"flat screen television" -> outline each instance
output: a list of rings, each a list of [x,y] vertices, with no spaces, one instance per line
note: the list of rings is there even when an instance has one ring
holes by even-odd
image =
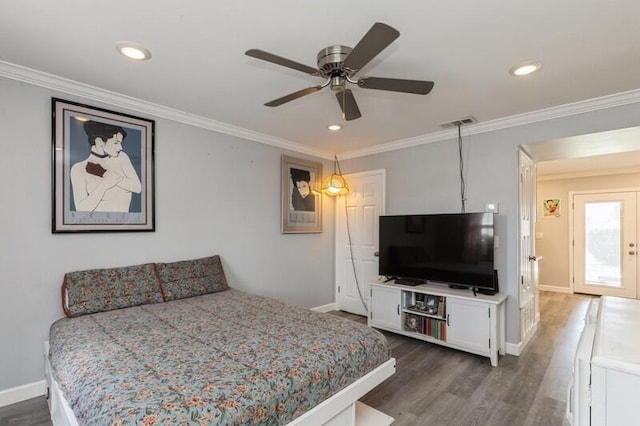
[[[418,283],[429,281],[444,283],[454,286],[477,289],[484,292],[493,293],[497,292],[497,275],[494,269],[494,218],[492,213],[464,213],[460,214],[432,214],[381,216],[379,222],[379,274],[390,278],[403,279],[408,283]]]

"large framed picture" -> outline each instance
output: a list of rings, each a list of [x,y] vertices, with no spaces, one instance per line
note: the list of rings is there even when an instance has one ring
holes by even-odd
[[[322,198],[319,191],[322,172],[322,164],[302,159],[282,156],[282,187],[281,191],[282,203],[282,233],[322,233]]]
[[[155,231],[154,209],[154,121],[142,118],[64,100],[52,98],[53,152],[52,233],[88,232]]]

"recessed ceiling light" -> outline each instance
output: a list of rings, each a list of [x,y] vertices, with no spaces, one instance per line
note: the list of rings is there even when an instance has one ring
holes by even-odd
[[[528,75],[537,71],[542,68],[542,63],[538,62],[531,62],[512,67],[509,71],[509,73],[515,76],[523,76]]]
[[[333,124],[328,126],[328,129],[332,131],[337,131],[343,128],[342,127],[342,126],[337,124]]]
[[[127,57],[134,60],[140,61],[147,60],[151,58],[151,54],[149,50],[135,43],[129,42],[120,42],[116,44],[117,50],[122,54]]]

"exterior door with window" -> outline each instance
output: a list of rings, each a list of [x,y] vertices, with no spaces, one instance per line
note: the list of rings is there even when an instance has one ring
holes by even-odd
[[[574,233],[574,291],[587,294],[616,296],[630,298],[638,298],[637,268],[638,270],[637,239],[638,223],[637,210],[638,192],[628,192],[579,194],[573,195]]]

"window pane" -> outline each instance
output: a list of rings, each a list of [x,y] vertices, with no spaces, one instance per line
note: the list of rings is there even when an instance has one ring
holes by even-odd
[[[621,287],[621,202],[615,201],[613,202],[599,202],[585,203],[585,284],[594,284]]]

